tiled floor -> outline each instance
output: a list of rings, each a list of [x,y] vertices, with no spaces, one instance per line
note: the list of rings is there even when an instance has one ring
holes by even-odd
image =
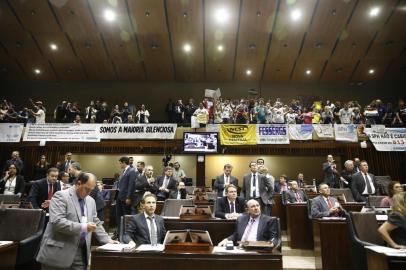
[[[313,257],[293,256],[283,256],[283,269],[286,270],[306,269],[315,269],[315,258]]]

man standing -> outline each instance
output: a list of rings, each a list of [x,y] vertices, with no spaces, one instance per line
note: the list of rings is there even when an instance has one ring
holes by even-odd
[[[327,184],[323,183],[319,185],[319,187],[320,195],[316,197],[312,200],[311,213],[312,218],[319,218],[333,216],[343,216],[345,212],[344,211],[341,207],[336,198],[330,196],[330,188]]]
[[[323,163],[324,178],[324,182],[328,184],[331,188],[339,188],[338,177],[338,173],[335,162],[332,155],[328,155],[327,158],[327,162]]]
[[[170,193],[172,190],[176,190],[176,186],[177,182],[172,176],[172,167],[168,166],[166,166],[164,170],[164,175],[162,176],[157,177],[156,182],[156,186],[157,184],[158,191],[157,195],[158,201],[164,201],[168,198]]]
[[[214,189],[217,190],[217,197],[221,197],[226,196],[226,193],[225,188],[229,185],[231,184],[237,187],[238,185],[238,180],[235,176],[231,176],[232,169],[233,169],[232,165],[228,164],[225,164],[223,168],[224,172],[224,174],[217,176],[215,181],[214,184]]]
[[[27,200],[31,203],[34,209],[43,209],[48,210],[49,204],[53,196],[57,191],[61,190],[59,182],[57,180],[59,172],[58,168],[50,168],[47,172],[47,176],[46,178],[35,181],[32,186]]]
[[[360,202],[366,202],[368,196],[373,195],[376,193],[376,179],[374,175],[367,172],[369,171],[368,163],[364,160],[360,162],[360,172],[357,173],[352,176],[351,189],[355,201]]]
[[[136,177],[137,177],[144,174],[145,164],[145,162],[143,161],[138,161],[137,164],[137,168],[135,169],[138,169],[134,172],[136,173]]]
[[[297,183],[299,187],[300,188],[304,188],[305,184],[304,178],[304,174],[302,173],[298,173],[297,179]]]
[[[5,166],[3,170],[4,171],[5,171],[7,167],[8,169],[10,165],[15,165],[16,169],[17,167],[18,174],[22,175],[22,172],[24,168],[24,166],[23,162],[20,157],[19,151],[13,151],[11,155],[11,159],[7,160]]]
[[[347,160],[344,164],[345,169],[341,172],[340,181],[341,179],[340,183],[342,183],[343,187],[347,188],[351,186],[352,178],[354,171],[354,164],[352,160]],[[341,184],[340,185],[341,187]]]
[[[279,240],[278,229],[278,225],[277,218],[261,214],[260,206],[257,200],[252,199],[247,202],[248,214],[241,215],[237,219],[234,233],[230,236],[219,243],[218,246],[225,246],[228,241],[233,241],[235,245],[239,241],[243,242],[250,241],[264,241],[271,242],[274,247],[278,245]]]
[[[144,205],[144,211],[134,216],[132,216],[127,228],[123,236],[123,242],[128,243],[134,246],[136,245],[147,244],[155,245],[163,243],[166,233],[164,225],[164,221],[162,217],[154,213],[156,208],[156,196],[153,194],[146,194],[142,200],[142,204]]]
[[[173,175],[173,177],[177,180],[175,181],[181,182],[179,181],[184,181],[186,177],[186,175],[183,169],[180,169],[180,163],[178,162],[176,162],[172,165],[174,166]]]
[[[299,188],[297,181],[291,181],[290,184],[291,185],[291,189],[286,192],[286,202],[289,203],[299,203],[306,202],[308,199],[306,194],[303,190]]]
[[[60,191],[55,194],[50,205],[50,209],[49,222],[46,228],[37,257],[37,261],[42,263],[42,270],[55,269],[76,269],[86,270],[89,261],[91,238],[92,232],[101,243],[119,243],[110,239],[102,226],[100,221],[97,217],[95,203],[93,199],[88,195],[96,185],[96,177],[90,173],[80,173],[74,186],[66,190]]]
[[[155,178],[153,178],[153,170],[154,172],[153,166],[149,165],[145,167],[145,172],[143,175],[139,175],[130,187],[130,190],[133,190],[132,202],[133,208],[133,213],[137,213],[139,209],[138,208],[141,201],[143,197],[145,192],[149,192],[153,194],[157,193],[158,189],[155,184]]]
[[[237,219],[241,214],[245,212],[245,201],[242,197],[237,197],[237,188],[234,184],[230,184],[225,187],[226,196],[221,198],[218,198],[216,203],[217,203],[216,207],[215,216],[216,217],[224,219]]]
[[[246,174],[243,179],[243,183],[241,192],[241,196],[247,200],[254,199],[258,201],[261,207],[262,212],[266,215],[270,215],[271,211],[272,201],[273,188],[268,180],[265,176],[258,173],[258,167],[255,161],[251,161],[249,166],[250,170],[250,173]]]
[[[354,172],[352,173],[356,173],[360,171],[359,166],[360,168],[360,159],[357,157],[353,159],[354,163]]]
[[[70,164],[74,163],[74,160],[72,160],[72,154],[71,152],[67,152],[65,155],[65,159],[63,163],[62,162],[59,168],[60,171],[64,171],[67,172]]]

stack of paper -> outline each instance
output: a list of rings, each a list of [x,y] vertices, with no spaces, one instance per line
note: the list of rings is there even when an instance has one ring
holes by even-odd
[[[406,250],[404,249],[396,249],[383,246],[365,246],[366,249],[369,249],[378,253],[380,253],[384,254],[388,256],[402,257],[406,257]]]
[[[164,249],[164,245],[160,244],[154,246],[147,244],[143,244],[139,246],[136,249],[136,251],[141,251],[141,252],[145,251],[149,251],[162,252]]]
[[[106,251],[123,251],[125,249],[131,249],[133,246],[129,244],[111,244],[109,243],[98,247],[97,250]]]

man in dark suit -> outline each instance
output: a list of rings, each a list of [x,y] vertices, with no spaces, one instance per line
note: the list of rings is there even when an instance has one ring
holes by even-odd
[[[256,162],[252,161],[249,166],[250,170],[250,173],[246,174],[243,179],[243,183],[241,191],[241,195],[245,200],[256,199],[260,204],[262,213],[266,215],[271,215],[271,207],[273,202],[272,197],[273,191],[273,187],[265,176],[257,172],[258,168]]]
[[[175,190],[171,190],[170,193],[169,198],[172,199],[186,199],[187,191],[186,193],[185,183],[181,181],[177,183],[177,188]]]
[[[370,195],[374,195],[376,192],[376,187],[377,187],[375,175],[368,173],[369,167],[368,169],[368,164],[364,159],[360,164],[360,172],[357,173],[352,176],[351,189],[353,196],[355,201],[360,202],[366,202],[368,196]]]
[[[247,202],[248,214],[244,214],[237,218],[236,223],[234,234],[221,241],[218,245],[221,246],[225,246],[228,241],[233,241],[236,246],[237,241],[245,242],[248,241],[264,241],[271,242],[273,246],[277,245],[279,241],[278,228],[277,218],[261,214],[260,206],[257,200],[252,199]]]
[[[153,170],[154,172],[153,166],[149,165],[145,167],[145,170],[144,174],[140,174],[135,180],[136,181],[131,182],[130,190],[134,191],[132,197],[132,213],[134,214],[138,213],[139,209],[138,208],[141,201],[145,192],[151,192],[152,194],[156,194],[158,190],[158,189],[155,184],[155,179],[153,176]]]
[[[142,200],[142,203],[144,207],[144,211],[143,212],[133,216],[131,218],[123,236],[123,242],[128,243],[134,245],[149,244],[153,245],[162,244],[166,235],[166,231],[164,225],[164,221],[162,217],[158,215],[154,214],[156,207],[156,203],[157,197],[153,194],[146,194]]]
[[[346,160],[344,164],[345,169],[341,172],[340,179],[340,186],[342,186],[344,188],[348,188],[351,186],[352,178],[352,177],[354,173],[354,164],[352,160]]]
[[[274,192],[280,194],[285,191],[288,191],[289,187],[288,186],[287,179],[287,175],[283,174],[279,177],[279,181],[274,183]]]
[[[312,218],[318,218],[334,216],[344,216],[345,212],[342,208],[338,202],[336,198],[330,196],[330,188],[327,184],[323,183],[319,185],[319,187],[320,195],[316,197],[312,200],[311,213]]]
[[[172,177],[172,167],[168,166],[167,165],[164,169],[164,175],[162,176],[157,177],[155,183],[158,189],[158,191],[157,195],[158,201],[162,201],[166,200],[169,196],[170,192],[176,190],[177,181]]]
[[[339,178],[338,173],[335,162],[332,155],[328,155],[327,158],[327,162],[323,163],[324,178],[324,182],[328,184],[331,188],[339,188]]]
[[[76,161],[72,160],[72,153],[70,152],[68,152],[65,154],[65,158],[64,162],[62,162],[59,168],[60,171],[63,171],[68,172],[68,171],[70,164],[74,163]]]
[[[238,180],[236,177],[232,176],[231,175],[232,170],[233,166],[229,164],[225,164],[223,169],[224,173],[223,174],[216,177],[216,179],[214,183],[214,189],[217,190],[217,197],[221,197],[226,196],[225,189],[227,185],[231,184],[237,187],[238,185]]]
[[[34,209],[38,209],[42,208],[43,209],[48,210],[49,204],[54,193],[60,190],[60,185],[57,179],[59,174],[59,170],[55,167],[48,169],[46,178],[35,181],[32,186],[27,200],[31,203]]]
[[[215,217],[216,217],[224,219],[237,219],[241,214],[245,212],[245,201],[242,197],[237,197],[237,187],[232,184],[229,184],[225,189],[226,193],[225,197],[218,198],[216,202],[216,206]]]
[[[291,189],[285,192],[286,203],[298,203],[305,202],[309,199],[308,198],[306,194],[303,190],[299,188],[297,181],[290,181]]]

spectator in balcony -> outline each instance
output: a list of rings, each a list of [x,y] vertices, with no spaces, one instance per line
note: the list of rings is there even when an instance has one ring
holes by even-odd
[[[272,123],[277,124],[284,124],[285,122],[285,118],[284,109],[282,105],[283,105],[280,101],[276,101],[272,111],[273,118],[272,119]]]
[[[222,123],[227,124],[232,123],[233,108],[232,107],[229,99],[225,99],[224,103],[222,104],[221,113]]]
[[[73,123],[78,124],[82,123],[81,117],[78,113],[75,117],[74,121],[73,122]]]
[[[205,127],[208,122],[209,116],[209,114],[206,108],[204,108],[203,103],[199,103],[199,108],[195,110],[194,114],[192,115],[195,116],[197,119],[197,121],[200,125],[200,127]]]
[[[133,118],[132,114],[131,114],[129,115],[128,116],[127,123],[135,123],[134,119]]]
[[[67,106],[68,111],[67,114],[67,119],[68,123],[73,123],[75,121],[76,117],[76,115],[80,115],[80,111],[78,107],[78,103],[77,102],[73,102],[70,106]]]
[[[179,124],[183,124],[185,116],[184,111],[185,113],[185,108],[181,99],[179,99],[175,105],[173,111],[173,118],[174,122]]]
[[[123,106],[121,110],[121,114],[122,122],[124,123],[128,123],[128,116],[131,115],[132,115],[132,110],[129,106],[128,102],[124,102]]]
[[[323,112],[321,113],[322,123],[325,124],[332,124],[333,122],[334,117],[333,112],[330,106],[326,105],[324,108]]]
[[[339,113],[340,123],[343,124],[352,124],[352,117],[353,115],[350,109],[349,108],[349,104],[347,103],[345,103],[343,108],[341,109],[340,109]]]
[[[335,108],[333,109],[334,119],[334,123],[337,124],[341,124],[340,117],[340,110],[342,109],[341,104],[341,102],[340,101],[336,101],[335,104]]]
[[[121,112],[118,105],[115,105],[115,106],[112,111],[111,116],[111,123],[114,123],[119,124],[123,122],[121,115]]]
[[[398,102],[398,107],[396,111],[396,117],[393,125],[404,126],[406,125],[406,108],[405,103],[403,99],[400,99]]]
[[[266,123],[266,119],[267,109],[264,102],[264,99],[260,98],[257,105],[254,108],[254,112],[256,116],[257,120],[257,123],[261,124],[265,124]]]
[[[353,112],[353,116],[352,120],[353,124],[362,124],[364,123],[364,119],[361,113],[359,108],[357,107],[355,108],[354,108]]]
[[[385,115],[387,110],[385,106],[380,99],[378,99],[375,101],[377,112],[378,110],[378,115],[376,119],[376,124],[382,124],[383,122],[383,118]]]
[[[312,124],[320,124],[321,122],[321,114],[320,114],[318,109],[314,108],[313,110],[312,117]]]
[[[374,125],[377,123],[379,116],[379,114],[377,108],[376,109],[375,104],[371,103],[369,106],[368,104],[364,111],[365,123],[366,127],[371,127],[369,126]]]
[[[248,122],[248,114],[247,107],[245,104],[244,98],[243,100],[242,98],[240,102],[235,109],[235,120],[236,124],[247,124]]]
[[[188,103],[185,107],[185,109],[184,113],[185,117],[184,122],[188,124],[192,123],[191,122],[191,118],[193,115],[193,114],[197,108],[196,104],[195,106],[194,103],[194,99],[192,98],[190,98]]]
[[[304,107],[303,112],[300,117],[303,122],[303,124],[312,124],[313,113],[312,112],[307,109],[309,108],[305,108]]]
[[[297,119],[298,115],[293,109],[291,106],[288,111],[285,115],[285,120],[287,124],[296,124]]]
[[[89,106],[86,107],[85,112],[85,118],[87,123],[90,123],[91,119],[96,117],[97,111],[95,104],[96,103],[92,100],[89,105]]]
[[[222,106],[220,100],[216,100],[215,102],[214,111],[214,124],[218,124],[222,123]]]
[[[146,109],[144,104],[142,104],[140,108],[137,112],[136,115],[138,123],[149,123],[149,119],[148,119],[150,115],[149,111]]]
[[[96,116],[96,122],[99,123],[104,123],[105,119],[106,120],[108,121],[110,118],[110,110],[109,110],[107,102],[103,102],[101,106],[100,110],[97,111]]]
[[[165,112],[170,123],[176,122],[174,120],[174,113],[175,103],[171,100],[173,99],[169,98],[167,103],[165,107]]]
[[[54,111],[54,119],[56,123],[64,123],[66,122],[67,108],[66,110],[67,105],[67,101],[62,101],[62,103],[57,106]]]
[[[35,105],[34,108],[35,109],[28,109],[28,111],[31,115],[35,117],[35,123],[40,124],[44,124],[45,122],[45,114],[44,110],[42,110],[39,106]]]
[[[386,107],[386,111],[385,114],[382,119],[382,124],[383,124],[388,127],[390,127],[394,125],[394,121],[396,116],[396,114],[393,108],[392,103],[387,103]]]

